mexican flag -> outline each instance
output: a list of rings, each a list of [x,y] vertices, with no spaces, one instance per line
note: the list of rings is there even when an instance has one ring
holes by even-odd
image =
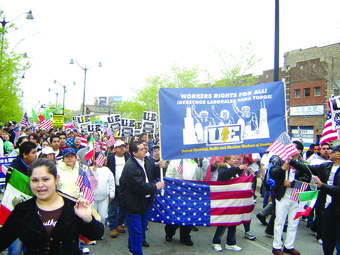
[[[85,159],[84,157],[85,161],[86,161],[90,159],[93,159],[94,157],[94,152],[95,154],[94,147],[94,140],[92,135],[91,134],[90,140],[88,144],[88,148],[89,146],[87,153],[85,155]]]
[[[299,201],[300,201],[297,213],[294,219],[294,220],[297,219],[302,216],[308,216],[315,205],[318,195],[318,191],[316,190],[317,191],[312,191],[300,192],[299,195]]]
[[[29,177],[14,169],[13,168],[11,176],[7,185],[5,191],[1,205],[0,210],[0,225],[3,225],[10,214],[14,208],[16,204],[27,200],[34,196],[31,190],[29,184]]]
[[[34,122],[38,123],[45,119],[44,116],[40,115],[37,114],[33,108],[32,109],[32,117]]]

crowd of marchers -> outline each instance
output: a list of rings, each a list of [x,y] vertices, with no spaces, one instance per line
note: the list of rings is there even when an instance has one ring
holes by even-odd
[[[17,204],[0,230],[0,250],[7,249],[8,254],[85,254],[90,252],[89,245],[103,238],[106,224],[110,232],[110,238],[114,239],[119,235],[126,235],[128,240],[127,252],[138,255],[143,253],[143,249],[153,244],[147,240],[148,215],[153,203],[156,190],[164,188],[164,181],[155,181],[162,176],[176,179],[216,181],[225,181],[245,175],[254,175],[252,188],[255,194],[257,181],[261,181],[260,195],[263,200],[263,210],[255,216],[266,227],[265,234],[273,238],[272,253],[277,255],[286,254],[301,254],[294,247],[295,241],[300,220],[295,217],[299,207],[299,200],[294,197],[294,190],[303,183],[310,184],[307,189],[319,189],[317,203],[309,215],[303,218],[309,228],[316,233],[316,241],[321,244],[325,255],[332,254],[339,245],[340,233],[340,174],[338,170],[340,166],[340,146],[333,146],[328,143],[312,146],[304,153],[304,145],[299,141],[292,141],[298,152],[285,161],[269,152],[165,161],[161,159],[159,136],[152,134],[143,134],[131,137],[111,137],[108,133],[98,132],[88,135],[76,129],[43,129],[27,128],[14,132],[15,125],[10,122],[0,129],[0,156],[13,159],[9,166],[2,169],[6,176],[2,192],[13,188],[14,171],[28,177],[28,184],[34,196],[29,199]],[[244,229],[244,238],[255,241],[257,237],[251,233],[251,222],[236,226],[218,226],[212,238],[212,247],[217,253],[223,250],[242,251],[241,247],[237,245],[236,234],[236,227]],[[183,245],[195,247],[190,232],[199,230],[194,226],[164,225],[164,237],[166,242],[171,242],[179,227],[179,240]],[[84,166],[86,166],[94,196],[92,204],[84,198],[84,188],[76,184]],[[91,135],[99,146],[95,152],[93,160],[85,160],[85,156],[92,147]],[[103,163],[96,160],[103,155]],[[227,230],[225,242],[221,239]],[[254,194],[254,204],[259,199]],[[87,139],[87,144],[82,145],[83,139]],[[286,232],[285,239],[282,232]]]

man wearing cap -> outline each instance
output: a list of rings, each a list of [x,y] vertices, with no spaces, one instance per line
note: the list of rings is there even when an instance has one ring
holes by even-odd
[[[110,235],[112,238],[116,238],[118,236],[118,232],[121,233],[125,233],[124,220],[125,222],[124,213],[121,207],[119,201],[119,180],[125,164],[129,157],[129,153],[125,153],[125,145],[123,141],[117,140],[114,146],[114,153],[110,154],[107,159],[107,166],[113,174],[115,179],[115,196],[113,200],[109,204],[108,217],[108,221],[111,232]]]
[[[70,148],[68,148],[64,150],[62,161],[57,164],[57,170],[59,177],[57,188],[60,191],[76,198],[79,198],[80,194],[80,188],[77,186],[75,184],[77,180],[79,173],[79,164],[76,159],[76,154],[74,150]]]
[[[52,147],[48,146],[45,147],[40,151],[39,158],[47,158],[54,162],[55,164],[56,162],[55,153],[53,151]]]
[[[340,145],[334,146],[335,147],[330,146],[330,158],[331,162],[327,162],[320,165],[316,165],[307,167],[305,164],[302,164],[291,158],[289,164],[297,169],[301,169],[305,172],[309,172],[309,169],[315,176],[313,177],[315,182],[320,189],[318,199],[318,203],[320,203],[323,214],[322,215],[322,224],[323,250],[325,255],[332,255],[334,251],[337,242],[340,242],[340,170],[339,172],[340,164]]]

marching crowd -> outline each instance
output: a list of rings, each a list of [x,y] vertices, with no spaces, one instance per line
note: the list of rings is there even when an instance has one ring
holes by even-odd
[[[164,188],[164,181],[155,182],[161,175],[177,179],[215,181],[225,181],[243,175],[253,175],[253,189],[255,193],[258,177],[262,180],[261,193],[264,209],[255,216],[266,228],[265,233],[273,238],[273,254],[301,254],[293,247],[300,219],[295,219],[300,202],[293,196],[294,190],[302,183],[308,183],[308,189],[319,189],[319,194],[315,208],[305,219],[308,227],[316,233],[316,241],[322,245],[324,254],[329,255],[339,246],[340,232],[340,175],[338,171],[340,164],[340,145],[335,146],[325,143],[312,147],[303,155],[304,145],[298,141],[292,141],[298,152],[285,161],[269,152],[205,158],[164,161],[160,159],[160,147],[158,137],[144,133],[130,138],[118,137],[113,138],[106,133],[92,133],[97,146],[92,162],[85,161],[85,155],[90,149],[91,136],[81,133],[76,129],[40,129],[26,128],[14,133],[15,123],[9,122],[0,132],[0,157],[15,157],[7,169],[4,190],[8,189],[14,170],[28,177],[33,198],[17,204],[0,230],[0,250],[7,249],[8,254],[85,254],[90,252],[88,244],[103,238],[105,224],[109,226],[111,239],[128,231],[128,251],[132,254],[143,254],[142,248],[151,246],[147,241],[148,215],[153,202],[155,191]],[[239,251],[243,249],[236,244],[236,226],[218,226],[212,240],[212,248],[217,252],[222,251],[224,246],[226,250]],[[190,232],[198,229],[194,226],[165,225],[165,241],[171,242],[178,228],[181,244],[193,247]],[[84,190],[77,184],[82,165],[89,166],[88,174],[94,194],[94,200],[92,204],[82,197]],[[251,224],[248,222],[243,224],[245,238],[255,241],[256,237],[251,233]],[[226,244],[222,245],[222,237],[227,229]],[[82,145],[82,139],[87,139],[87,144]],[[287,233],[283,243],[283,232]],[[254,194],[254,203],[258,199]]]

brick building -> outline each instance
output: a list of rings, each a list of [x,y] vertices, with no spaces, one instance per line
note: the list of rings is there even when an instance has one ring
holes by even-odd
[[[302,50],[302,49],[292,51],[284,53],[284,67],[280,69],[280,80],[284,79],[286,83],[286,91],[287,113],[289,132],[293,138],[298,138],[301,132],[305,146],[309,146],[309,144],[319,142],[321,136],[328,111],[327,102],[332,95],[339,95],[340,75],[340,44],[333,44],[322,47],[314,47]],[[258,82],[259,84],[273,81],[273,70],[266,70],[263,74],[258,76]]]

